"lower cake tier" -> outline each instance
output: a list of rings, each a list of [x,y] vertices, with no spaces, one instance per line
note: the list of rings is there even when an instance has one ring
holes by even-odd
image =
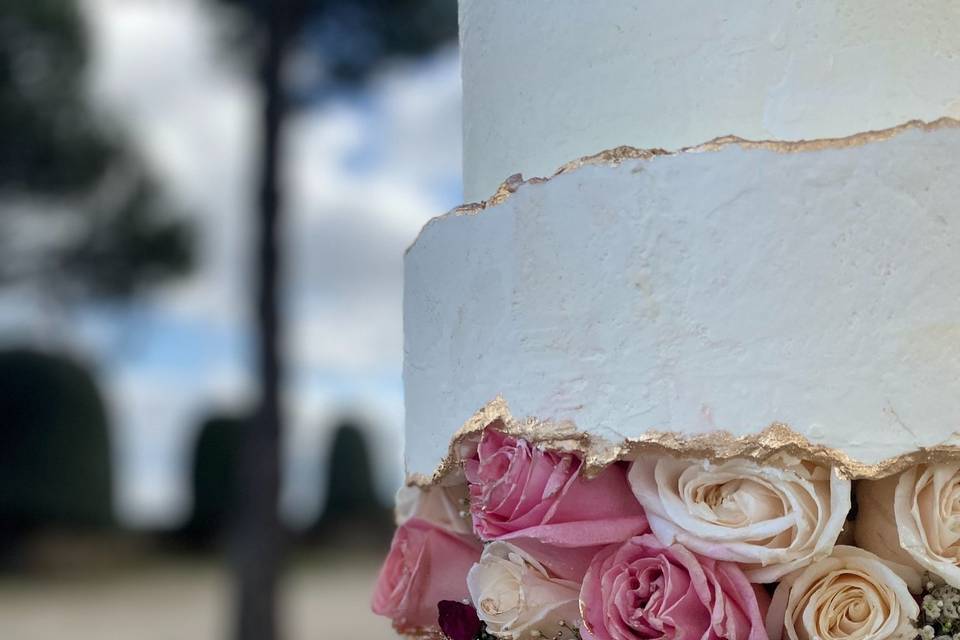
[[[376,588],[372,606],[404,634],[453,640],[552,638],[556,640],[708,639],[943,640],[960,638],[960,403],[960,153],[960,122],[944,119],[839,139],[801,142],[752,142],[727,137],[676,152],[619,148],[568,164],[548,179],[512,177],[488,201],[460,208],[428,224],[405,258],[406,486],[398,495],[397,531]]]
[[[533,419],[544,428],[572,428],[587,435],[602,467],[623,442],[651,439],[651,432],[701,438],[708,449],[727,445],[709,441],[715,432],[756,439],[777,424],[816,447],[839,452],[844,472],[859,477],[885,475],[899,457],[938,446],[953,446],[960,416],[960,264],[960,122],[946,119],[837,139],[802,142],[750,142],[728,137],[673,153],[620,148],[569,164],[549,179],[509,179],[489,201],[460,208],[427,224],[405,258],[406,467],[412,481],[429,482],[448,452],[451,432],[500,395],[508,398],[515,423]]]
[[[589,434],[497,420],[473,424],[456,435],[442,469],[430,483],[407,485],[397,494],[397,530],[375,588],[372,610],[390,618],[399,633],[415,637],[454,640],[631,640],[635,639],[744,640],[952,640],[960,634],[960,455],[949,448],[904,457],[878,477],[853,479],[829,461],[839,453],[805,445],[802,436],[780,426],[772,435],[781,444],[730,440],[730,447],[693,458],[674,450],[628,447],[605,464],[590,469],[584,453]]]

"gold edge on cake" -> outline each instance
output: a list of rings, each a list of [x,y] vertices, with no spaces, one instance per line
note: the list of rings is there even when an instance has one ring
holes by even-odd
[[[431,475],[415,473],[407,476],[407,485],[424,487],[435,485],[460,467],[463,448],[486,428],[493,425],[503,432],[538,445],[547,445],[553,449],[578,453],[584,460],[584,472],[589,478],[616,461],[630,460],[642,453],[654,453],[719,462],[732,459],[748,459],[762,464],[775,466],[791,458],[800,458],[834,468],[841,476],[851,479],[877,479],[895,474],[917,464],[960,461],[960,446],[948,444],[925,447],[872,464],[860,462],[841,450],[814,443],[784,423],[773,423],[756,434],[739,436],[720,430],[703,434],[687,435],[676,432],[651,430],[636,438],[629,438],[617,443],[578,430],[573,421],[552,421],[529,417],[515,419],[503,397],[498,396],[483,407],[461,426],[451,439],[447,453]]]
[[[786,140],[750,140],[732,135],[721,136],[700,144],[671,151],[658,148],[647,149],[624,145],[608,149],[565,163],[548,177],[536,177],[524,179],[520,173],[509,176],[488,199],[458,206],[444,214],[431,218],[423,227],[416,238],[406,250],[406,254],[415,246],[426,229],[433,224],[449,217],[477,215],[486,209],[503,203],[522,186],[547,182],[557,176],[570,173],[586,166],[616,166],[628,160],[651,160],[657,157],[718,151],[733,145],[748,150],[765,150],[780,153],[791,153],[850,148],[887,140],[910,130],[932,131],[951,128],[960,128],[960,120],[947,116],[932,121],[913,120],[885,129],[864,131],[842,137],[790,141]]]
[[[399,636],[413,640],[447,640],[443,634],[434,630],[412,627],[406,627],[395,622],[392,626],[394,630]]]

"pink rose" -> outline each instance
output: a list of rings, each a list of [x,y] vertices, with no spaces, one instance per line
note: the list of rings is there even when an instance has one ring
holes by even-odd
[[[474,530],[483,540],[506,540],[521,537],[533,538],[545,543],[567,547],[603,545],[622,541],[648,530],[643,510],[631,492],[623,465],[615,464],[604,469],[596,478],[589,480],[580,476],[583,461],[575,454],[544,450],[527,442],[488,428],[482,435],[475,456],[464,461],[464,471],[469,484]]]
[[[514,538],[510,542],[534,558],[552,574],[560,578],[581,583],[594,557],[608,545],[603,545],[584,547],[559,547],[543,543],[537,540],[528,538]]]
[[[736,564],[698,556],[678,544],[665,546],[650,534],[636,537],[620,545],[610,546],[596,555],[584,579],[580,597],[584,619],[581,633],[584,640],[624,640],[661,638],[675,640],[767,640],[764,619],[769,600],[765,592],[751,584]]]
[[[437,627],[437,604],[442,600],[463,600],[470,597],[465,577],[473,564],[479,560],[482,547],[480,542],[470,537],[452,533],[415,517],[399,527],[395,533],[389,553],[378,577],[372,601],[372,610],[377,614],[391,618],[398,630],[410,633]]]

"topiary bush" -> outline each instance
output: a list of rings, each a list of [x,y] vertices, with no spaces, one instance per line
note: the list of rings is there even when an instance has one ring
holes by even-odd
[[[326,456],[326,499],[316,530],[320,538],[360,546],[372,544],[377,545],[389,538],[393,528],[391,511],[379,498],[374,487],[374,476],[366,437],[362,428],[353,420],[341,420],[334,429],[332,440]]]
[[[108,420],[102,397],[91,373],[77,362],[66,357],[24,349],[0,351],[0,528],[10,531],[28,529],[43,525],[62,527],[106,526],[114,522],[111,476],[111,455]]]
[[[181,532],[186,541],[204,545],[217,541],[231,523],[237,504],[239,460],[242,435],[248,421],[244,418],[225,416],[215,416],[204,421],[199,430],[193,457],[191,473],[191,483],[193,502],[191,513]]]

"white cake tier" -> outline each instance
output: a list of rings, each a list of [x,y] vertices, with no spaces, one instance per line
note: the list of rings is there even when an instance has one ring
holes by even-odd
[[[463,67],[465,196],[468,201],[488,196],[504,176],[519,172],[529,176],[546,175],[562,162],[621,144],[675,149],[727,134],[754,139],[809,139],[849,135],[861,131],[890,127],[914,118],[929,120],[960,113],[960,4],[952,0],[883,1],[871,0],[780,0],[739,2],[707,0],[461,0],[461,35]]]
[[[960,420],[960,129],[955,121],[839,140],[799,144],[712,143],[680,154],[622,159],[630,153],[612,154],[543,182],[523,184],[497,205],[458,211],[429,223],[406,256],[405,309],[406,461],[408,473],[430,475],[446,454],[452,434],[482,406],[501,395],[514,416],[562,422],[614,443],[657,429],[691,435],[726,430],[737,436],[756,434],[773,423],[785,424],[815,444],[837,449],[866,465],[950,440]]]

